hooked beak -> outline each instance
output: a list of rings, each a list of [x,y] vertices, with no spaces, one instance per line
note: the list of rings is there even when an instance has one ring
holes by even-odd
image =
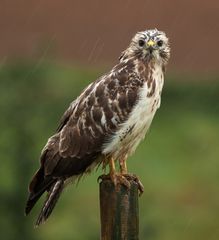
[[[147,43],[147,47],[154,47],[156,43],[155,44],[155,40],[154,42],[151,38]]]

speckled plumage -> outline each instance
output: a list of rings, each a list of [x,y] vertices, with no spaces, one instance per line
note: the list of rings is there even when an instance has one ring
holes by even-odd
[[[37,225],[45,221],[52,211],[64,185],[71,178],[77,178],[90,171],[96,166],[102,163],[105,167],[111,157],[117,160],[125,159],[134,152],[136,148],[145,135],[151,123],[155,113],[160,104],[160,99],[164,78],[164,72],[169,56],[169,49],[168,40],[164,33],[155,29],[137,33],[131,42],[129,47],[122,53],[119,63],[109,72],[90,84],[70,106],[65,113],[56,132],[48,141],[42,152],[41,159],[41,166],[31,181],[29,189],[30,193],[26,209],[27,215],[44,191],[48,191],[48,197],[37,221]],[[153,50],[149,45],[149,40],[154,42]],[[163,47],[158,46],[158,41],[162,41]],[[145,46],[140,46],[141,40],[145,42]]]

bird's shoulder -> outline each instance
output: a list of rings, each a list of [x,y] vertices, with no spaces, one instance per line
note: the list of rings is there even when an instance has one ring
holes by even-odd
[[[111,111],[115,111],[117,107],[121,108],[120,110],[126,111],[130,111],[136,102],[138,95],[138,91],[145,81],[145,73],[146,69],[143,64],[133,61],[135,60],[130,59],[129,61],[121,62],[114,66],[111,71],[97,79],[97,80],[89,84],[82,92],[76,100],[72,102],[62,117],[57,132],[61,131],[65,125],[70,123],[77,122],[83,117],[86,112],[93,113],[94,118],[99,117],[96,115],[100,115],[99,111],[106,111],[108,107],[112,107]],[[111,116],[106,116],[109,118]]]

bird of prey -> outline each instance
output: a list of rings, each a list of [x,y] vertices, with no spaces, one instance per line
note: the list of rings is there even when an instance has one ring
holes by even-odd
[[[124,182],[128,175],[126,163],[127,158],[131,155],[144,137],[151,124],[156,111],[160,105],[165,69],[170,56],[170,49],[168,39],[165,33],[156,29],[138,32],[133,38],[130,44],[126,50],[122,52],[118,64],[113,67],[111,71],[102,76],[85,88],[76,100],[72,102],[62,118],[58,128],[55,134],[49,138],[47,143],[42,151],[40,159],[40,167],[31,180],[29,187],[29,195],[25,210],[27,216],[43,193],[47,191],[47,197],[35,225],[37,226],[46,221],[53,209],[63,189],[68,182],[77,180],[83,175],[90,172],[96,167],[102,164],[104,168],[109,165],[109,176],[116,185],[119,182]],[[120,171],[116,173],[115,161],[119,161]]]

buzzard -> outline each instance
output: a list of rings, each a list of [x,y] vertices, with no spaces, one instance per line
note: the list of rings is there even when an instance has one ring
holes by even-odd
[[[27,215],[44,192],[48,192],[46,200],[37,220],[36,227],[47,220],[53,209],[63,189],[68,182],[77,180],[83,175],[91,171],[96,167],[102,164],[103,168],[109,165],[109,176],[116,185],[119,182],[126,184],[128,175],[126,163],[127,158],[133,153],[145,135],[150,126],[155,113],[160,105],[165,69],[170,56],[170,50],[168,40],[164,32],[154,29],[138,32],[133,38],[130,44],[126,50],[122,52],[117,65],[109,72],[102,76],[85,88],[76,100],[72,102],[62,118],[58,128],[55,134],[49,138],[47,143],[42,151],[40,159],[40,167],[31,180],[29,187],[29,196],[26,204],[25,213]],[[115,165],[115,161],[119,161],[120,173],[116,172]]]

